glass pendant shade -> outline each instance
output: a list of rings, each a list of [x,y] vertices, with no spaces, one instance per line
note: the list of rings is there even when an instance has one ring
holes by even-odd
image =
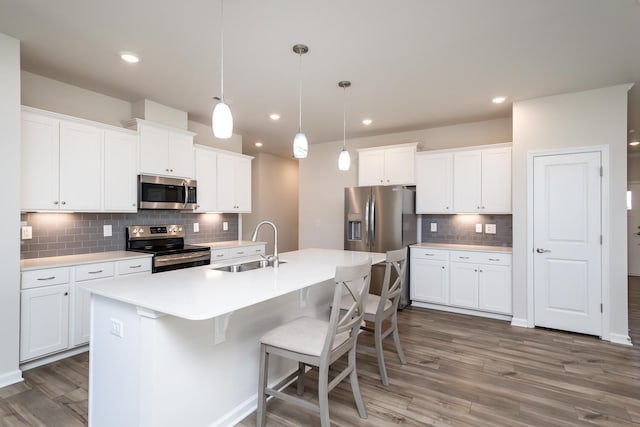
[[[308,142],[305,134],[301,131],[295,135],[293,143],[293,152],[295,158],[306,158],[308,151]]]
[[[339,170],[344,171],[348,171],[350,168],[351,161],[349,152],[347,150],[344,146],[339,156],[338,162],[338,166]]]
[[[229,106],[222,101],[220,101],[215,107],[212,114],[212,126],[214,135],[216,138],[225,139],[231,138],[233,130],[233,118]]]

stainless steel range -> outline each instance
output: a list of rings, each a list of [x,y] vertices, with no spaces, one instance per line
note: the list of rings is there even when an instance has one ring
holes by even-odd
[[[184,245],[185,230],[184,225],[155,225],[153,226],[130,226],[126,228],[127,250],[153,254],[152,271],[154,273],[210,264],[210,247]]]

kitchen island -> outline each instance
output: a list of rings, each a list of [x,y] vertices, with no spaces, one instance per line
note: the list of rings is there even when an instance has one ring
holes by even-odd
[[[304,315],[327,318],[333,290],[332,284],[336,266],[355,264],[366,261],[374,264],[384,260],[384,254],[321,249],[308,249],[281,254],[281,266],[236,273],[218,271],[207,266],[173,271],[132,279],[116,279],[85,286],[92,294],[92,313],[89,384],[89,426],[222,426],[233,425],[256,408],[259,356],[259,338],[267,331],[289,320]],[[296,364],[281,360],[274,360],[270,367],[270,377],[276,382],[297,368]]]

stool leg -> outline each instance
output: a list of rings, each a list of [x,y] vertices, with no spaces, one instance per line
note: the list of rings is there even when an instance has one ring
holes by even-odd
[[[320,415],[321,427],[330,427],[329,407],[328,400],[328,366],[320,366],[318,376],[318,389],[319,409]]]
[[[382,337],[382,321],[379,321],[376,319],[374,331],[375,342],[375,346],[380,375],[383,385],[388,385],[388,379],[384,359]]]
[[[393,338],[395,345],[400,361],[403,365],[407,363],[407,361],[400,342],[397,321],[397,312],[392,315]]]
[[[305,368],[305,364],[301,362],[299,362],[298,370],[297,385],[297,395],[301,396],[304,392],[304,382]]]
[[[256,417],[256,423],[257,427],[261,427],[266,425],[266,395],[265,391],[268,381],[268,369],[269,355],[264,344],[261,344],[260,357],[258,402],[258,405]]]
[[[360,392],[356,369],[356,352],[355,348],[349,352],[348,357],[348,363],[351,368],[350,379],[351,386],[354,397],[359,414],[360,418],[367,419],[366,409]]]

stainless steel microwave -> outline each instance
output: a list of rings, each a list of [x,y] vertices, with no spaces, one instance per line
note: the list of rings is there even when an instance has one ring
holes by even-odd
[[[140,209],[162,209],[185,210],[192,210],[196,208],[197,200],[197,184],[196,180],[147,175],[138,175],[138,205]]]

